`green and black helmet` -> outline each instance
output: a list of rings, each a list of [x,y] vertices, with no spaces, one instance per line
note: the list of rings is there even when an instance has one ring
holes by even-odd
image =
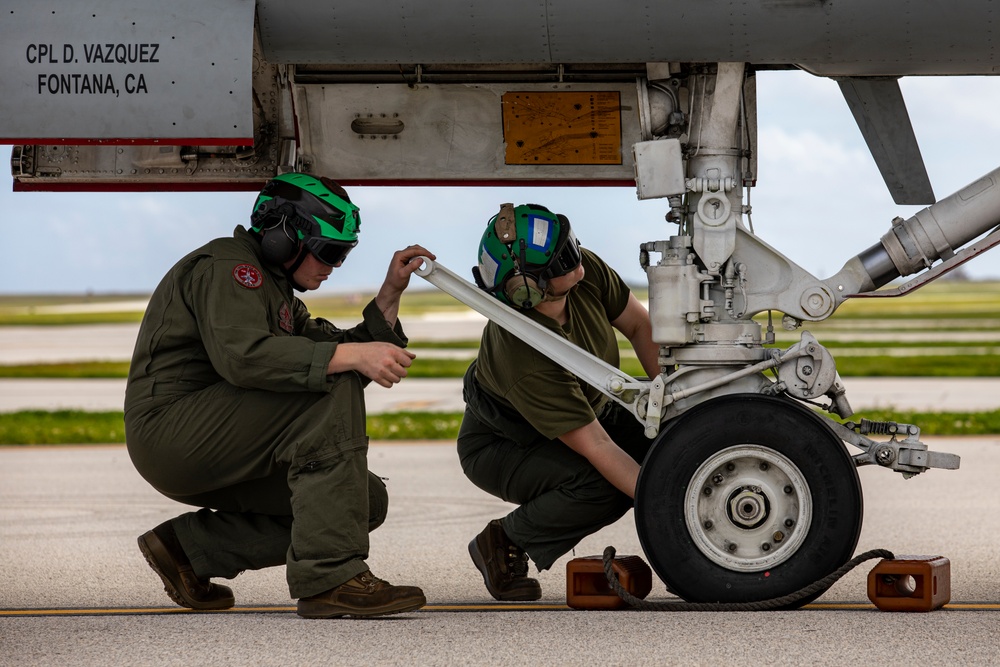
[[[490,220],[479,244],[478,265],[472,269],[478,286],[505,303],[525,309],[533,308],[543,300],[548,281],[573,271],[581,262],[580,246],[565,215],[553,213],[543,206],[532,204],[518,205],[504,204],[497,215]]]
[[[343,262],[349,252],[357,245],[360,226],[359,208],[352,204],[346,191],[332,180],[303,173],[291,172],[274,177],[264,186],[255,203],[251,218],[251,229],[260,235],[265,260],[278,264],[283,264],[298,256],[300,243],[320,261],[331,266]]]

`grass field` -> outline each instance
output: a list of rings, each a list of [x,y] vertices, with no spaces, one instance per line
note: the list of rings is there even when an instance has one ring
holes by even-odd
[[[1000,377],[1000,282],[939,282],[902,298],[858,299],[847,301],[830,320],[805,325],[833,354],[842,376],[917,376]],[[46,296],[0,296],[0,325],[54,326],[140,322],[146,295]],[[24,413],[0,414],[0,444],[88,442],[124,442],[120,413]],[[461,415],[407,413],[370,417],[369,432],[374,439],[454,439]],[[478,340],[460,340],[444,343],[412,342],[418,358],[411,370],[411,377],[460,377],[478,348]],[[891,415],[863,415],[870,419],[918,423],[926,434],[971,434],[1000,432],[1000,413],[909,415],[896,412]],[[128,373],[126,362],[86,362],[82,363],[0,366],[0,377],[122,378]],[[306,303],[314,315],[333,320],[352,320],[372,294],[309,295]],[[467,307],[439,291],[411,290],[403,297],[401,318],[433,312],[467,313]],[[786,347],[798,340],[799,332],[781,330],[781,313],[773,314],[777,347]],[[626,341],[621,341],[623,370],[637,376],[644,374]],[[420,354],[422,350],[446,350],[447,359]],[[766,327],[766,313],[757,319]],[[644,290],[636,290],[637,296],[645,298]]]
[[[809,331],[834,354],[841,376],[909,376],[1000,377],[1000,282],[939,281],[902,298],[853,299],[844,303],[831,319],[803,325]],[[146,296],[126,294],[66,297],[0,296],[0,325],[37,325],[98,324],[140,321]],[[478,347],[478,339],[435,343],[411,341],[419,360],[412,370],[415,377],[460,377]],[[19,366],[0,366],[0,377],[124,377],[128,366],[123,363],[85,363]],[[353,320],[372,294],[308,294],[307,304],[314,315],[336,321]],[[401,318],[435,312],[467,313],[470,309],[438,290],[409,290],[402,300]],[[786,347],[798,340],[800,331],[783,331],[780,313],[775,313],[773,318],[777,347]],[[623,369],[634,375],[642,372],[626,341],[622,341]],[[448,359],[419,357],[421,349],[451,350]],[[756,319],[766,328],[766,313]],[[643,289],[634,290],[641,299],[647,297]]]
[[[0,413],[0,445],[113,444],[126,442],[122,412],[38,411],[24,411],[15,413]],[[462,413],[436,413],[403,412],[368,416],[367,432],[371,440],[456,440],[461,422]],[[922,435],[980,435],[1000,433],[1000,410],[977,413],[948,413],[886,412],[870,411],[853,416],[854,421],[863,417],[875,421],[893,421],[920,425]]]

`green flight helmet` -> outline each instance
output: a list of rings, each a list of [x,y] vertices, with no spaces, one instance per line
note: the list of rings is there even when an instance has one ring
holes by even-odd
[[[473,272],[477,285],[504,303],[524,309],[534,308],[543,300],[549,280],[569,273],[579,266],[582,257],[579,244],[565,215],[553,213],[545,207],[535,204],[514,205],[503,204],[499,213],[491,218],[480,241],[478,263]]]
[[[331,266],[343,262],[349,252],[357,245],[360,226],[359,208],[352,203],[346,191],[332,179],[295,172],[275,176],[264,186],[255,203],[251,216],[251,229],[261,235],[261,244],[265,261],[281,265],[297,257],[300,251],[300,243],[320,261]]]

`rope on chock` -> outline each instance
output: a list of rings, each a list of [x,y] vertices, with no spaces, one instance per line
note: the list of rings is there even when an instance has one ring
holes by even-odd
[[[894,559],[894,553],[884,549],[874,549],[858,555],[830,574],[792,594],[767,600],[743,603],[711,603],[660,601],[649,601],[636,597],[624,589],[619,582],[617,573],[613,572],[613,563],[616,553],[615,547],[609,546],[603,552],[603,567],[610,587],[626,602],[637,610],[654,611],[763,611],[787,607],[798,601],[828,588],[848,572],[862,563],[873,558]]]

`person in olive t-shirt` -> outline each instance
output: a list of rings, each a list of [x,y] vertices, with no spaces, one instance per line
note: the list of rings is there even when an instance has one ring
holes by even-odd
[[[271,179],[258,196],[250,220],[251,230],[238,226],[232,238],[218,238],[180,260],[156,287],[141,323],[124,396],[127,452],[141,475],[164,496],[201,509],[162,523],[138,538],[139,548],[175,603],[195,609],[224,609],[234,605],[232,590],[209,580],[214,577],[234,578],[241,571],[285,564],[290,593],[303,617],[372,616],[408,611],[426,604],[423,592],[417,587],[394,586],[373,576],[367,565],[369,534],[386,516],[388,497],[383,481],[368,471],[363,387],[371,380],[388,388],[405,377],[414,355],[404,349],[407,340],[397,319],[400,298],[422,256],[435,257],[418,245],[394,253],[384,283],[363,312],[364,322],[344,331],[321,319],[313,319],[293,291],[317,290],[357,243],[360,216],[344,190],[332,180],[291,172]]]
[[[536,600],[542,595],[537,579],[527,577],[529,556],[542,571],[575,546],[580,539],[619,519],[631,506],[640,463],[651,443],[643,434],[643,426],[615,402],[494,322],[486,323],[478,356],[464,377],[466,407],[458,439],[458,452],[465,475],[482,490],[519,506],[503,518],[491,521],[469,544],[470,554],[490,593],[498,600]],[[472,270],[480,287],[583,349],[617,367],[620,362],[615,328],[628,338],[650,378],[658,374],[658,346],[652,342],[649,314],[614,271],[590,250],[580,247],[566,217],[539,206],[505,204],[489,223],[480,243],[478,265]]]

